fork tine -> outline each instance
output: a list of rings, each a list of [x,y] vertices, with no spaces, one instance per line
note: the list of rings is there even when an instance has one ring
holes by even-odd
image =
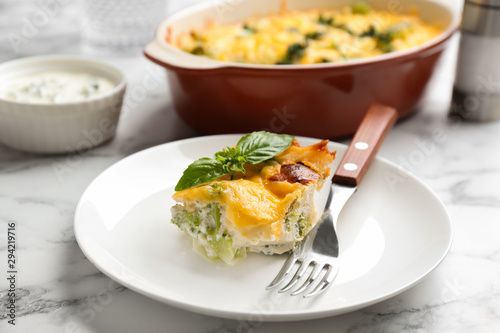
[[[311,297],[319,294],[326,290],[328,286],[332,283],[336,275],[337,271],[337,270],[334,271],[332,266],[328,264],[327,264],[322,267],[327,269],[325,274],[321,280],[315,288],[310,293],[303,296],[305,298]]]
[[[302,262],[299,258],[300,265],[296,273],[292,278],[287,285],[285,285],[282,289],[278,290],[278,293],[282,293],[292,288],[304,274],[307,269],[313,262],[306,263]]]
[[[314,262],[314,266],[313,269],[310,274],[306,280],[302,285],[302,286],[292,293],[291,296],[296,296],[300,294],[316,280],[322,270],[316,262]]]
[[[290,272],[297,260],[297,259],[293,254],[288,257],[288,258],[277,275],[274,279],[266,288],[266,290],[272,289],[282,282]]]

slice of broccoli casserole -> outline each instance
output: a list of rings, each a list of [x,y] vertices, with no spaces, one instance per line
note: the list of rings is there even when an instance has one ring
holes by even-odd
[[[295,243],[303,239],[319,219],[314,203],[316,190],[320,188],[329,174],[329,164],[334,160],[335,152],[329,152],[327,147],[328,139],[307,147],[301,147],[295,139],[290,139],[291,144],[284,151],[270,158],[255,164],[242,163],[243,168],[230,172],[211,181],[177,191],[173,196],[177,204],[171,208],[172,222],[192,238],[195,250],[210,259],[220,258],[227,263],[232,263],[237,259],[245,256],[247,251],[269,254],[280,254],[294,249]]]

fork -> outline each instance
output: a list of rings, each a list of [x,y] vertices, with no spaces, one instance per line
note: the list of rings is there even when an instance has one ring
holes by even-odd
[[[313,289],[302,297],[310,297],[320,294],[330,286],[335,278],[340,268],[339,249],[339,244],[336,232],[336,226],[340,212],[348,200],[356,190],[364,175],[368,169],[385,137],[397,118],[397,113],[394,108],[380,104],[372,104],[365,115],[338,167],[334,174],[325,210],[317,224],[298,245],[294,252],[292,252],[273,281],[265,289],[272,289],[284,282],[291,273],[294,267],[298,266],[293,276],[285,286],[278,290],[279,294],[289,291],[301,281],[305,279],[301,286],[291,293],[292,296],[297,296],[309,289]],[[313,287],[314,282],[319,278],[319,282]]]

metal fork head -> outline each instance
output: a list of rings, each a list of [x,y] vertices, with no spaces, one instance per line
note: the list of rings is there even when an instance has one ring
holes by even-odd
[[[286,280],[289,280],[282,288],[278,290],[278,293],[284,293],[290,291],[290,296],[295,296],[303,294],[304,298],[311,297],[319,294],[325,290],[333,281],[336,276],[339,269],[339,264],[338,260],[333,262],[330,257],[326,257],[322,255],[313,255],[306,259],[297,257],[297,255],[291,254],[276,277],[265,289],[272,289],[276,287]],[[304,294],[305,290],[311,290]],[[292,291],[295,286],[299,287]]]
[[[318,224],[299,245],[295,252],[290,255],[276,277],[265,289],[271,289],[276,287],[291,276],[291,279],[277,292],[282,293],[289,291],[296,285],[300,286],[291,293],[293,297],[301,294],[307,290],[317,281],[316,286],[308,293],[302,296],[307,297],[314,296],[324,291],[332,282],[338,271],[338,259],[333,262],[332,258],[338,258],[338,242],[334,228],[331,212],[328,210],[324,214],[321,220]],[[299,280],[304,280],[301,285],[299,284]],[[321,235],[328,237],[319,237]]]
[[[332,264],[321,258],[311,259],[305,263],[300,259],[290,256],[287,261],[286,267],[282,268],[287,271],[281,272],[266,289],[273,289],[287,279],[287,277],[292,276],[292,277],[282,288],[278,290],[278,293],[283,293],[290,291],[290,296],[295,296],[303,294],[306,290],[311,289],[311,291],[303,295],[304,298],[311,297],[321,293],[332,283],[339,269],[339,263],[337,262]],[[292,287],[299,285],[300,286],[293,291],[291,291]],[[302,285],[298,282],[303,280]],[[314,285],[315,283],[315,288],[309,288]]]
[[[323,214],[320,220],[316,225],[300,243],[295,251],[290,255],[277,275],[274,279],[265,289],[271,289],[275,288],[287,279],[288,282],[277,292],[282,293],[290,291],[292,296],[296,296],[302,294],[305,298],[314,296],[319,294],[326,290],[331,284],[337,275],[339,268],[339,249],[337,235],[335,229],[334,217],[336,219],[343,205],[355,190],[356,188],[333,185],[327,205],[327,209]],[[335,203],[331,205],[331,198],[332,192],[335,192]],[[301,285],[292,292],[291,290],[295,285]],[[302,285],[298,282],[303,280]]]

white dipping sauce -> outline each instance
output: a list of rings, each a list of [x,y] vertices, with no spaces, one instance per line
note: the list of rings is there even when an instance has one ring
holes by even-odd
[[[0,98],[15,101],[27,103],[62,103],[80,101],[105,93],[113,89],[116,85],[109,80],[105,78],[82,72],[46,71],[28,75],[21,76],[7,80],[0,85]]]

